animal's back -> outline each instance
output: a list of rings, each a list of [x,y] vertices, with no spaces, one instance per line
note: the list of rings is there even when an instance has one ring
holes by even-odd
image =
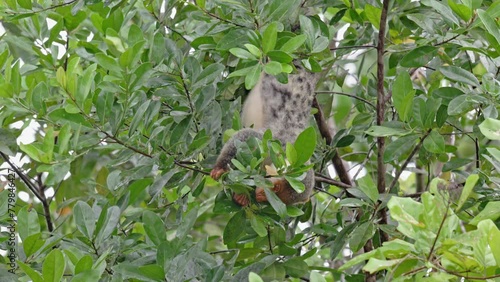
[[[298,134],[307,127],[314,95],[314,89],[317,81],[314,75],[303,70],[299,70],[298,74],[289,75],[289,80],[287,84],[283,84],[277,81],[275,77],[265,74],[261,84],[261,93],[262,101],[266,101],[262,104],[263,110],[263,123],[265,127],[271,129],[274,137],[286,142],[294,142]]]

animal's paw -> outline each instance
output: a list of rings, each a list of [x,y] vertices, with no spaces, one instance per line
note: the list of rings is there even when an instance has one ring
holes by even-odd
[[[250,200],[248,196],[245,194],[233,194],[233,200],[238,204],[241,206],[248,206],[250,204]]]
[[[214,167],[210,173],[210,175],[214,180],[218,180],[221,176],[223,174],[228,171],[227,170],[227,169],[222,168],[218,167]]]
[[[257,202],[266,202],[267,200],[267,198],[265,192],[263,188],[258,187],[257,189],[256,187],[255,194]]]

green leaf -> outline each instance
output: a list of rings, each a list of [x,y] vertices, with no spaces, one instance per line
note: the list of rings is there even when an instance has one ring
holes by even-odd
[[[265,223],[264,222],[258,215],[252,215],[250,218],[250,224],[252,228],[260,237],[264,237],[268,234]]]
[[[182,143],[185,142],[185,138],[188,133],[189,129],[191,128],[192,122],[192,117],[190,114],[189,116],[185,118],[181,121],[172,129],[170,137],[170,144],[173,145],[178,145],[178,143]]]
[[[248,275],[248,281],[251,282],[264,282],[264,280],[257,274],[253,272],[250,272]]]
[[[307,38],[307,36],[303,34],[301,34],[291,38],[281,46],[280,50],[287,53],[291,53],[303,45]]]
[[[390,269],[404,262],[404,259],[386,260],[382,260],[374,258],[370,258],[367,264],[363,267],[363,271],[369,272],[370,273],[374,273],[378,272],[382,270]]]
[[[469,159],[465,159],[452,157],[447,163],[445,163],[442,169],[443,172],[451,171],[452,170],[459,168],[471,163],[473,161]]]
[[[166,241],[166,232],[163,221],[161,219],[157,214],[151,211],[145,210],[142,217],[144,224],[144,228],[147,235],[150,240],[157,246],[161,244],[162,242]]]
[[[78,77],[78,85],[76,89],[75,98],[76,102],[79,106],[79,107],[83,109],[84,108],[84,104],[90,92],[91,88],[92,85],[94,81],[95,73],[97,66],[96,64],[93,64],[88,67],[85,70],[82,75],[83,76]]]
[[[374,250],[367,253],[362,253],[356,256],[348,261],[344,264],[338,268],[339,269],[337,270],[344,271],[352,267],[369,259],[372,257],[376,256],[378,252],[375,250]]]
[[[286,273],[292,277],[300,278],[301,277],[306,276],[309,271],[309,267],[307,264],[302,258],[298,257],[292,257],[292,258],[286,261],[283,265],[286,269]]]
[[[297,160],[295,164],[297,167],[307,162],[313,154],[316,146],[316,132],[313,127],[309,127],[299,134],[294,144],[295,149],[297,153]]]
[[[448,105],[453,99],[464,94],[464,92],[456,88],[452,87],[440,87],[442,88],[435,89],[432,93],[432,95],[438,98],[441,98],[444,105]]]
[[[267,22],[272,21],[282,22],[292,14],[296,12],[299,8],[301,1],[299,0],[289,0],[285,1],[274,1],[270,2],[270,5],[266,7],[265,12],[270,14],[263,17]]]
[[[216,64],[211,64],[204,69],[196,78],[196,80],[192,87],[195,88],[208,85],[209,84],[214,83],[215,79],[221,74],[225,67],[221,64],[215,63]]]
[[[299,16],[300,25],[302,32],[307,36],[306,45],[309,50],[312,50],[314,43],[314,41],[317,35],[316,29],[315,29],[312,20],[307,17],[303,15]]]
[[[273,208],[281,218],[285,218],[287,214],[287,212],[286,205],[280,200],[276,194],[268,188],[264,187],[265,194],[268,201]]]
[[[408,130],[400,128],[395,128],[383,126],[371,126],[367,131],[366,129],[366,134],[376,137],[400,136],[406,135],[410,133]]]
[[[376,230],[373,223],[370,221],[363,223],[356,228],[349,237],[349,245],[352,249],[354,253],[358,251],[365,245],[368,240],[370,240],[375,233]]]
[[[466,113],[473,109],[475,107],[476,103],[477,102],[473,101],[469,95],[462,95],[457,97],[450,101],[447,111],[448,115],[452,116],[457,115],[461,115]]]
[[[297,217],[301,216],[305,214],[304,211],[294,206],[287,206],[287,215],[290,217]]]
[[[460,68],[453,66],[443,66],[439,68],[439,70],[443,75],[452,80],[462,83],[466,85],[472,85],[477,87],[481,87],[480,86],[478,79],[471,73],[461,68]]]
[[[476,174],[472,174],[467,177],[466,182],[463,189],[459,199],[457,203],[456,211],[459,211],[463,205],[469,197],[474,187],[479,179],[479,176]]]
[[[75,274],[76,274],[89,270],[91,270],[93,265],[93,260],[91,256],[89,255],[85,255],[76,263],[75,268]]]
[[[318,36],[314,41],[313,47],[311,53],[319,53],[323,51],[328,47],[330,42],[329,41],[327,37],[323,36]],[[316,73],[316,70],[315,71]]]
[[[407,136],[403,136],[393,141],[389,142],[384,153],[384,162],[386,163],[397,160],[403,155],[408,153],[411,149],[415,145],[419,135],[409,135]]]
[[[441,104],[438,109],[436,115],[436,124],[438,128],[441,128],[446,122],[449,116],[448,115],[448,107],[445,105]]]
[[[273,61],[274,61],[287,64],[293,61],[293,57],[292,57],[288,54],[282,51],[276,50],[272,50],[267,53],[268,57]]]
[[[490,118],[486,118],[479,126],[479,128],[482,134],[487,138],[491,140],[500,140],[500,120]]]
[[[259,79],[262,71],[262,65],[258,64],[249,69],[249,71],[245,78],[245,88],[248,90],[252,89],[255,85]]]
[[[43,247],[46,241],[42,238],[41,233],[35,233],[37,234],[32,234],[25,238],[22,243],[23,247],[23,249],[27,257],[29,257],[39,250]]]
[[[426,150],[432,153],[441,154],[441,153],[445,153],[445,144],[443,136],[436,131],[437,130],[432,130],[428,137],[424,140],[423,145]]]
[[[195,207],[188,212],[188,213],[183,216],[183,220],[181,225],[177,228],[176,233],[176,237],[182,240],[183,239],[191,232],[196,221],[198,217],[198,209],[199,208]]]
[[[277,75],[282,72],[282,64],[279,64],[281,63],[275,61],[271,61],[265,65],[264,70],[265,72],[271,75]]]
[[[255,66],[248,67],[241,69],[235,71],[229,74],[228,78],[241,76],[245,76],[257,65],[253,65]]]
[[[286,157],[290,164],[291,165],[293,166],[297,161],[297,152],[295,148],[292,144],[287,142],[286,145]]]
[[[478,15],[486,29],[496,40],[500,45],[500,33],[499,28],[496,22],[493,17],[490,16],[487,12],[480,9],[478,9],[477,12]]]
[[[233,215],[224,228],[223,237],[224,244],[229,244],[234,243],[239,239],[241,234],[244,232],[244,228],[241,227],[246,225],[245,224],[246,220],[245,217],[244,210],[240,210],[240,211]]]
[[[102,271],[94,269],[93,270],[89,270],[79,273],[72,278],[71,281],[72,282],[80,282],[95,281],[99,281],[99,280],[102,275]]]
[[[248,43],[243,45],[248,49],[251,54],[258,58],[260,58],[262,57],[262,53],[260,49],[254,45]]]
[[[15,135],[11,133],[11,131],[7,129],[1,128],[0,129],[0,152],[10,156],[15,156],[15,155],[17,151],[17,143]]]
[[[211,137],[207,135],[205,129],[201,129],[196,135],[193,140],[188,146],[188,154],[190,153],[199,151],[205,148],[209,143],[211,139]]]
[[[305,191],[305,185],[299,180],[293,177],[287,176],[285,176],[285,178],[293,189],[298,193],[301,193]]]
[[[52,162],[53,153],[55,141],[54,134],[54,130],[52,126],[48,126],[46,130],[43,142],[41,149],[42,149],[44,153],[43,156],[43,162],[48,163]]]
[[[500,244],[498,244],[498,243],[500,239],[500,230],[496,227],[494,223],[490,221],[483,221],[477,226],[482,229],[483,224],[486,225],[484,229],[489,229],[487,233],[485,234],[488,239],[489,246],[494,257],[496,261],[496,266],[500,268]]]
[[[119,206],[112,206],[105,210],[101,211],[101,213],[96,225],[96,242],[100,243],[109,238],[117,227],[120,220],[120,216],[121,212]]]
[[[366,175],[358,180],[358,187],[364,194],[368,196],[373,203],[377,202],[379,197],[379,193],[377,189],[377,187],[370,175]]]
[[[237,57],[242,59],[246,59],[257,60],[256,56],[248,51],[240,48],[232,48],[228,51],[232,54]],[[249,43],[248,45],[250,45]]]
[[[60,154],[64,154],[68,152],[68,147],[71,136],[71,129],[69,125],[70,124],[66,124],[61,127],[61,128],[58,135],[58,147],[59,145],[58,152]]]
[[[40,234],[40,225],[37,213],[35,209],[29,209],[28,211],[29,206],[25,206],[21,208],[17,214],[17,228],[20,239],[24,240],[28,237],[34,234]]]
[[[421,46],[412,50],[401,59],[400,64],[402,67],[416,68],[424,66],[434,58],[438,50],[436,47],[430,46]]]
[[[73,210],[74,214],[73,215],[77,229],[88,239],[91,240],[93,239],[94,232],[96,224],[96,221],[94,213],[91,207],[87,203],[80,201],[78,201]]]
[[[500,201],[492,201],[487,203],[483,210],[472,219],[469,223],[469,224],[474,225],[476,225],[482,221],[485,220],[489,219],[493,221],[497,220],[500,216]]]
[[[45,282],[58,282],[62,281],[62,277],[65,270],[66,264],[63,253],[57,249],[53,249],[46,257],[43,263],[42,270],[42,274]]]
[[[424,211],[423,204],[416,201],[412,199],[408,198],[397,197],[393,196],[387,204],[388,209],[389,207],[391,217],[399,222],[398,228],[397,229],[405,235],[415,239],[416,235],[414,229],[415,228],[421,228],[425,225],[421,222],[420,218]]]
[[[277,22],[273,22],[267,26],[263,33],[262,43],[262,47],[264,54],[266,54],[270,51],[275,49],[274,48],[276,44],[277,38],[277,30],[278,24]]]
[[[141,56],[143,52],[143,47],[145,43],[145,41],[144,40],[136,42],[131,48],[128,48],[123,52],[119,58],[119,63],[122,68],[133,68],[137,63]],[[135,25],[134,25],[130,28],[132,29]],[[129,34],[130,36],[130,31]]]
[[[428,97],[426,101],[425,102],[425,111],[421,116],[422,121],[425,128],[430,128],[434,127],[434,121],[441,103],[440,99],[437,99],[433,97]]]
[[[32,8],[32,1],[28,0],[17,0],[18,3],[20,7],[24,8],[25,9],[31,10]]]
[[[469,21],[472,16],[472,9],[471,9],[466,5],[458,3],[454,3],[456,2],[453,0],[448,0],[448,4],[451,9],[463,20],[467,22]]]
[[[392,88],[393,90],[393,96],[394,105],[402,121],[406,122],[410,120],[412,115],[412,104],[415,93],[410,76],[407,72],[401,72],[396,78]]]
[[[41,114],[45,114],[46,112],[46,106],[45,101],[49,96],[49,90],[46,83],[45,82],[41,82],[37,84],[33,90],[32,94],[32,98],[31,100],[33,108]]]
[[[106,55],[102,53],[99,53],[95,55],[95,57],[99,65],[101,65],[104,69],[120,74],[122,71],[121,67],[119,65],[116,61],[116,60],[111,57]]]
[[[318,271],[311,271],[310,274],[310,281],[313,282],[327,282],[323,275]]]
[[[489,147],[490,148],[486,148],[486,149],[490,155],[494,157],[495,159],[496,160],[500,162],[500,150],[499,150],[495,148]]]
[[[235,28],[230,31],[223,36],[219,41],[216,48],[217,50],[222,51],[228,50],[232,48],[240,46],[244,44],[248,43],[248,35],[246,30],[241,28]]]
[[[33,144],[28,144],[26,145],[22,143],[19,146],[20,149],[25,153],[33,160],[37,162],[43,162],[45,159],[44,152],[39,148]]]
[[[452,23],[457,26],[461,24],[459,23],[458,19],[453,15],[453,13],[449,7],[442,4],[438,1],[434,0],[423,0],[422,3],[424,5],[434,9],[440,14],[444,17],[444,19],[451,23]]]
[[[78,129],[81,127],[79,126],[84,126],[88,128],[93,128],[91,123],[86,120],[81,114],[69,113],[64,109],[60,108],[54,110],[48,114],[48,117],[53,121],[59,124],[64,124],[69,123],[74,129]]]
[[[378,30],[380,27],[381,9],[368,4],[365,5],[365,9],[364,11],[367,18],[374,27]]]
[[[28,275],[33,281],[34,282],[45,282],[45,281],[41,274],[37,271],[33,269],[28,265],[24,263],[21,261],[17,261],[17,263],[22,271]]]
[[[128,132],[128,136],[131,137],[136,131],[138,127],[143,120],[144,115],[149,107],[151,100],[145,100],[143,104],[139,106],[139,107],[135,113],[133,118],[130,124],[130,127]]]

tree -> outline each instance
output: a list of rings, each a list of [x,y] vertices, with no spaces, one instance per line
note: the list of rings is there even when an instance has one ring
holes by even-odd
[[[391,1],[262,1],[258,0],[176,1],[101,1],[95,0],[49,1],[6,0],[0,4],[1,23],[5,31],[0,42],[0,151],[2,158],[1,180],[5,188],[0,193],[1,250],[5,250],[0,276],[25,281],[259,281],[263,280],[358,281],[428,279],[443,281],[499,279],[500,275],[500,193],[499,74],[500,34],[498,26],[500,2],[455,0]],[[244,143],[231,174],[219,183],[207,176],[225,139],[240,128],[239,115],[242,100],[264,71],[285,82],[294,58],[311,71],[324,73],[318,88],[312,127],[301,135],[301,139],[284,151],[268,136],[262,141]],[[302,205],[286,207],[278,201],[241,208],[230,200],[231,190],[241,191],[266,180],[258,171],[261,154],[275,155],[275,165],[300,154],[311,158],[316,174],[317,192],[313,200]],[[300,162],[287,177],[293,183],[307,167]],[[31,143],[19,139],[28,128],[35,128],[35,141]]]

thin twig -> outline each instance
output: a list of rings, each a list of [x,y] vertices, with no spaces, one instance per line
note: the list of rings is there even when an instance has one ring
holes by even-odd
[[[348,46],[334,47],[329,49],[332,51],[344,49],[357,49],[372,48],[376,48],[376,46],[374,45],[359,45],[355,46]]]
[[[65,6],[70,5],[78,1],[79,0],[71,0],[71,1],[64,3],[59,4],[45,8],[38,10],[31,10],[30,12],[26,12],[16,13],[7,11],[4,13],[11,15],[17,15],[34,14],[44,12],[50,10],[57,9],[57,8]]]
[[[319,94],[336,94],[353,98],[363,102],[375,109],[376,109],[376,106],[374,104],[367,100],[358,96],[352,94],[344,93],[346,92],[330,91],[317,91],[314,93]]]
[[[419,142],[412,151],[403,164],[399,170],[397,171],[395,176],[389,187],[385,192],[391,191],[394,188],[398,181],[402,173],[406,168],[409,163],[412,159],[413,157],[418,151],[422,145],[424,141],[429,135],[431,131],[432,130],[428,130],[422,137]]]
[[[320,176],[316,174],[315,179],[316,182],[325,183],[330,184],[336,186],[340,188],[347,189],[352,187],[353,186],[344,183],[324,176]]]
[[[208,11],[205,9],[199,6],[198,7],[197,1],[194,1],[196,7],[203,11],[206,14],[223,22],[230,24],[243,28],[250,28],[248,27],[234,22],[226,19],[224,19],[217,15]]]
[[[38,188],[33,184],[27,176],[15,165],[10,161],[9,157],[2,152],[0,152],[0,154],[2,157],[16,173],[18,175],[28,188],[34,195],[37,199],[41,201],[41,197],[39,194]]]
[[[447,220],[449,208],[452,201],[449,198],[448,201],[447,205],[445,209],[445,213],[441,221],[440,225],[436,234],[436,236],[433,241],[431,248],[427,257],[428,262],[431,258],[437,243],[439,236],[444,225],[446,218]]]

